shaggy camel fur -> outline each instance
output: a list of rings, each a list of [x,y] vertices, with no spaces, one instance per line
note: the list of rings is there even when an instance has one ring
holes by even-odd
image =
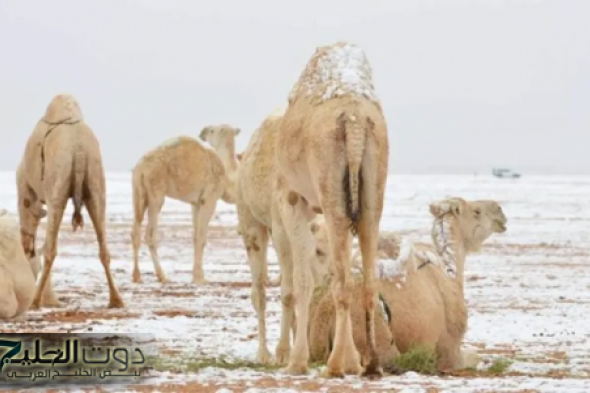
[[[27,258],[22,247],[19,224],[17,219],[8,215],[6,210],[2,209],[0,212],[0,318],[5,320],[23,316],[29,308],[32,302],[35,291],[36,281],[37,275],[41,268],[39,257],[41,250],[37,250],[37,254],[33,257]]]
[[[318,47],[292,90],[277,140],[276,152],[278,169],[277,193],[280,215],[292,249],[292,262],[281,267],[281,292],[286,295],[294,294],[297,332],[306,332],[309,318],[309,305],[314,287],[311,266],[316,250],[312,235],[307,224],[318,213],[323,212],[326,222],[335,277],[332,284],[332,292],[337,305],[337,317],[334,347],[322,375],[328,377],[341,377],[345,374],[358,374],[363,372],[359,354],[355,347],[352,334],[350,312],[353,283],[350,273],[351,232],[359,236],[365,270],[363,296],[367,311],[365,318],[367,339],[370,344],[370,360],[363,374],[369,376],[381,376],[382,372],[375,346],[374,321],[376,299],[374,271],[380,220],[382,213],[388,165],[388,141],[386,121],[373,87],[371,67],[363,51],[354,45],[342,43]],[[285,371],[292,374],[306,374],[309,355],[308,334],[296,334],[288,365]]]
[[[275,153],[277,137],[285,109],[278,109],[268,115],[259,128],[253,133],[248,146],[242,155],[237,178],[237,208],[240,233],[246,248],[252,277],[251,299],[258,318],[258,331],[259,345],[257,359],[259,363],[269,363],[271,358],[267,345],[266,330],[266,287],[268,283],[267,254],[270,233],[281,267],[290,261],[291,255],[288,238],[279,217],[274,188],[276,181],[276,158]],[[281,292],[281,300],[283,311],[281,321],[281,334],[276,351],[276,362],[280,364],[287,362],[290,351],[290,329],[294,327],[293,313],[289,313],[289,308],[293,301],[293,294]],[[313,262],[314,273],[321,277],[325,274],[317,269],[327,269],[328,263],[321,264]]]
[[[105,222],[105,207],[106,203],[104,171],[99,143],[91,129],[85,123],[78,103],[70,94],[60,94],[53,98],[28,140],[23,157],[17,171],[18,208],[20,217],[21,237],[25,254],[30,258],[35,256],[35,247],[36,233],[41,217],[42,205],[46,203],[48,210],[43,272],[31,308],[39,308],[41,297],[50,278],[51,267],[57,255],[57,239],[64,212],[68,199],[72,198],[74,209],[72,224],[74,231],[84,226],[81,208],[85,206],[93,224],[99,245],[99,256],[103,266],[108,283],[110,296],[109,307],[118,308],[124,305],[110,271],[110,254],[106,243]],[[49,305],[58,306],[59,302],[54,297]]]
[[[461,345],[467,326],[467,311],[464,299],[464,265],[466,256],[479,250],[481,246],[492,234],[505,232],[507,220],[499,204],[493,200],[467,201],[460,198],[451,198],[430,205],[430,211],[434,218],[432,229],[433,244],[411,243],[394,233],[382,233],[379,243],[380,259],[376,274],[383,303],[388,312],[388,323],[384,319],[377,320],[376,332],[378,341],[385,342],[393,337],[395,344],[380,349],[382,353],[392,346],[404,354],[413,344],[423,344],[435,350],[438,356],[438,369],[443,372],[477,365],[476,355],[461,350]],[[327,296],[317,300],[316,312],[312,316],[313,323],[310,327],[310,350],[314,360],[323,360],[334,332],[335,307],[332,299]],[[360,334],[355,334],[355,344],[362,354],[368,350]],[[316,232],[317,247],[327,244],[321,229]],[[363,311],[362,307],[353,307],[353,321],[359,321]],[[362,330],[362,326],[354,326],[355,332]],[[380,338],[379,334],[386,334],[386,339]],[[394,357],[389,356],[385,361],[390,362]],[[389,335],[385,332],[389,323]]]
[[[174,137],[144,155],[133,169],[132,179],[134,214],[134,222],[131,235],[134,261],[133,282],[137,283],[142,282],[139,267],[139,253],[141,225],[147,209],[148,221],[145,240],[148,246],[158,281],[163,283],[168,281],[161,267],[157,250],[158,244],[157,234],[158,218],[166,197],[189,203],[192,211],[194,254],[193,275],[193,283],[202,284],[206,282],[203,269],[203,254],[206,242],[208,226],[216,207],[219,198],[230,204],[235,204],[235,187],[238,165],[235,155],[234,141],[240,130],[228,125],[206,126],[199,135],[200,139],[209,142],[215,150],[207,148],[196,139],[186,136]]]

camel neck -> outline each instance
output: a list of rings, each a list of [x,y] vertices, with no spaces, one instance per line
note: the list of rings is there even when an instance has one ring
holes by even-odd
[[[235,155],[235,143],[232,137],[231,140],[227,141],[223,146],[216,150],[216,151],[222,162],[227,171],[233,173],[238,169],[237,159]]]
[[[443,262],[442,267],[449,278],[456,280],[463,288],[464,276],[464,265],[466,253],[465,246],[461,240],[457,228],[454,227],[450,217],[446,216],[436,220],[433,225],[432,238],[437,251]]]

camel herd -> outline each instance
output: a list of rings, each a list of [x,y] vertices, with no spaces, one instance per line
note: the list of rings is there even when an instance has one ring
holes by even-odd
[[[267,249],[271,237],[280,267],[281,327],[274,362],[285,365],[287,374],[305,374],[310,361],[326,361],[323,377],[340,377],[349,374],[379,377],[386,365],[418,343],[436,350],[440,372],[469,366],[478,360],[476,354],[460,349],[467,326],[467,312],[464,300],[464,265],[467,255],[476,251],[491,234],[505,232],[507,220],[499,204],[492,200],[468,201],[456,197],[431,203],[432,244],[412,243],[395,233],[379,233],[388,169],[389,145],[385,118],[374,88],[371,67],[363,51],[355,45],[341,42],[317,48],[289,95],[287,107],[271,112],[254,132],[244,153],[236,155],[234,143],[240,129],[226,124],[204,127],[198,138],[211,144],[212,150],[191,136],[174,137],[142,156],[131,173],[134,219],[131,231],[133,254],[132,282],[140,283],[139,254],[141,225],[147,210],[146,240],[158,282],[169,281],[159,264],[157,235],[158,217],[166,196],[191,204],[193,224],[193,284],[204,284],[203,256],[208,226],[219,199],[236,206],[239,232],[246,250],[252,278],[251,299],[258,318],[258,362],[267,364],[273,361],[267,345],[266,326]],[[86,207],[95,231],[110,293],[109,308],[125,307],[110,271],[110,254],[105,238],[105,178],[99,142],[84,120],[78,103],[70,94],[55,95],[28,140],[17,173],[18,219],[0,210],[0,319],[24,318],[28,309],[59,306],[51,281],[51,268],[57,255],[57,238],[67,201],[72,198],[74,209],[72,224],[74,232],[84,225],[81,209]],[[42,218],[48,217],[44,247],[36,248],[37,228]],[[360,250],[352,257],[352,237],[357,235]]]

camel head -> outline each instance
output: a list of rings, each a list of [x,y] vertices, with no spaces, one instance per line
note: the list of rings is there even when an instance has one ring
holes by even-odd
[[[435,245],[439,247],[444,237],[451,237],[447,240],[461,241],[464,246],[466,252],[474,252],[478,251],[482,244],[486,240],[494,233],[502,233],[506,231],[507,220],[500,206],[496,201],[490,200],[485,200],[467,201],[461,198],[455,197],[436,202],[430,205],[430,211],[435,219],[432,230],[432,234]]]
[[[217,152],[230,150],[232,155],[234,154],[234,145],[235,137],[240,133],[240,129],[226,124],[215,126],[210,125],[203,128],[199,135],[199,138],[204,141],[209,143]]]
[[[316,286],[322,284],[327,278],[331,271],[331,261],[329,257],[329,245],[327,229],[323,217],[319,215],[310,223],[310,229],[314,237],[315,243],[315,256],[314,263],[312,263],[312,271]]]
[[[76,123],[82,121],[83,119],[82,113],[79,105],[76,99],[71,94],[59,94],[54,97],[48,106],[45,114],[43,118],[44,121],[49,124]]]

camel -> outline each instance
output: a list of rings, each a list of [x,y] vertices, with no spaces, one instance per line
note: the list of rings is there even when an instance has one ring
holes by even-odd
[[[188,136],[180,136],[172,138],[142,156],[134,168],[132,174],[134,221],[131,235],[134,263],[132,278],[135,283],[142,282],[139,267],[139,254],[141,225],[147,209],[148,221],[145,240],[148,246],[158,281],[164,283],[169,281],[162,270],[157,250],[158,244],[157,234],[158,218],[166,197],[189,203],[192,210],[194,256],[192,282],[196,284],[206,284],[203,268],[203,256],[209,223],[213,215],[219,198],[230,204],[235,204],[235,186],[238,164],[235,154],[235,138],[241,130],[222,123],[217,126],[208,126],[203,128],[199,135],[200,139],[212,145],[213,150],[206,147],[197,140]]]
[[[379,240],[380,259],[376,273],[382,303],[387,312],[387,318],[377,320],[376,330],[377,338],[385,347],[378,350],[385,355],[384,362],[390,363],[395,357],[395,351],[406,353],[414,344],[423,344],[437,352],[439,371],[444,372],[477,365],[477,355],[461,350],[462,341],[467,328],[467,311],[464,298],[464,265],[466,256],[479,250],[481,246],[492,234],[505,232],[507,220],[499,204],[492,200],[466,201],[460,198],[450,198],[430,204],[430,211],[434,218],[431,232],[433,244],[413,243],[395,233],[382,233]],[[327,295],[317,298],[310,328],[310,351],[314,361],[324,360],[334,331],[335,308],[333,300]],[[361,333],[364,325],[360,322],[364,307],[359,303],[352,311],[354,321],[355,343],[361,353],[366,353],[368,349]],[[315,232],[317,247],[325,247],[328,243],[321,222]],[[358,259],[352,258],[351,267],[359,268]],[[360,283],[354,291],[360,291]],[[386,344],[392,338],[395,343]]]
[[[332,282],[332,293],[337,305],[337,313],[334,345],[326,366],[321,373],[323,377],[342,377],[349,374],[377,377],[382,375],[375,344],[374,325],[376,298],[374,271],[380,222],[382,213],[388,167],[389,147],[386,122],[372,82],[372,69],[362,49],[345,41],[318,47],[291,91],[276,143],[277,177],[276,185],[280,219],[286,231],[292,253],[292,261],[281,268],[281,294],[294,297],[297,332],[306,332],[309,318],[309,306],[314,285],[311,267],[316,249],[308,223],[319,213],[323,213],[326,223],[335,278]],[[363,370],[353,339],[350,312],[353,283],[350,271],[351,235],[358,235],[363,257],[364,270],[363,299],[367,310],[365,318],[367,339],[370,349],[370,361]],[[307,373],[309,355],[308,334],[296,334],[285,372],[298,375]]]
[[[38,249],[35,255],[29,258],[26,257],[22,246],[20,234],[20,229],[18,221],[15,217],[9,216],[7,210],[3,209],[0,212],[0,319],[7,320],[12,320],[25,315],[33,300],[38,272],[42,269],[39,259],[42,250]]]
[[[291,258],[288,238],[280,220],[276,198],[274,198],[276,178],[276,142],[285,108],[278,108],[269,114],[253,134],[247,147],[240,158],[236,187],[238,222],[238,229],[246,249],[252,278],[251,299],[258,318],[258,346],[257,361],[264,364],[268,363],[272,360],[267,345],[266,330],[266,285],[278,285],[268,280],[267,253],[270,233],[281,267]],[[281,292],[282,313],[280,338],[276,350],[276,362],[281,365],[287,361],[290,351],[290,329],[294,328],[293,312],[289,312],[293,299],[293,294]],[[327,269],[328,263],[320,264],[313,262],[313,273],[320,277],[324,276],[323,269]],[[277,283],[281,281],[279,276]]]
[[[105,213],[106,201],[104,172],[99,142],[90,127],[85,123],[79,104],[73,96],[68,94],[59,94],[54,97],[28,139],[22,159],[17,169],[17,189],[22,243],[25,254],[29,259],[35,256],[35,245],[37,229],[41,218],[42,205],[47,205],[47,224],[44,251],[44,262],[42,275],[30,309],[38,309],[47,284],[50,279],[51,268],[57,255],[57,246],[58,234],[67,202],[71,197],[74,207],[72,226],[74,232],[85,225],[80,211],[85,206],[91,219],[99,245],[99,256],[106,275],[110,297],[108,306],[112,308],[124,308],[124,303],[114,282],[110,268],[110,253],[106,242]],[[59,300],[52,298],[45,306],[60,306]]]

